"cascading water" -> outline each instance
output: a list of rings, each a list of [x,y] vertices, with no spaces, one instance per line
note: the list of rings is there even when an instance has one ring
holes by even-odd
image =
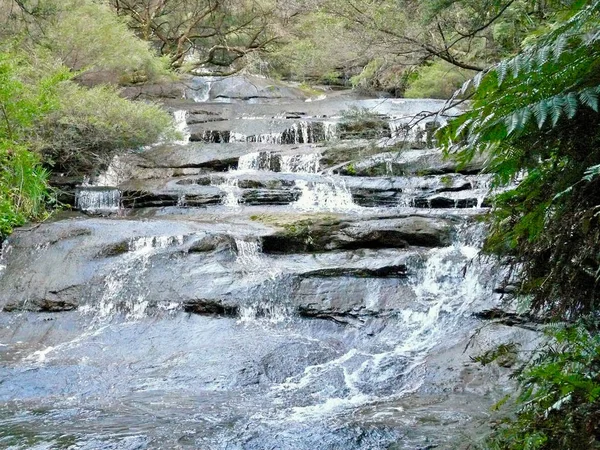
[[[100,211],[98,212],[108,211],[106,212],[117,211],[120,207],[121,193],[118,189],[112,188],[95,187],[91,186],[83,186],[76,192],[76,206],[79,210],[93,212]]]
[[[286,173],[313,173],[315,174],[319,172],[321,154],[317,153],[309,153],[311,154],[289,155],[281,155],[280,160],[281,172]]]
[[[187,123],[187,111],[183,110],[176,110],[173,114],[175,122],[175,130],[181,134],[181,139],[175,142],[183,146],[189,142],[190,135]]]
[[[153,256],[157,254],[163,249],[173,246],[182,245],[184,241],[184,236],[148,236],[129,240],[127,251],[122,259],[105,278],[104,285],[97,305],[88,304],[80,308],[81,314],[91,314],[97,321],[111,318],[117,313],[125,313],[126,317],[133,319],[140,318],[146,315],[148,305],[145,289],[143,284],[144,276],[148,269]]]
[[[246,278],[250,280],[256,277],[260,280],[259,284],[253,286],[249,289],[246,297],[241,306],[238,314],[240,322],[247,323],[253,323],[258,319],[262,319],[272,323],[280,323],[291,319],[292,311],[285,298],[286,294],[290,294],[290,287],[282,276],[281,268],[270,264],[269,260],[262,254],[259,241],[239,238],[235,240],[237,251],[237,262],[241,266]]]
[[[296,180],[296,186],[302,190],[299,199],[292,204],[293,207],[304,211],[357,211],[361,209],[353,201],[352,195],[341,179],[337,179],[332,176],[322,182],[312,182],[301,180]]]
[[[187,145],[176,162],[171,153],[128,171],[152,198],[152,206],[106,217],[76,214],[16,232],[4,246],[0,262],[0,354],[2,381],[0,385],[0,447],[19,449],[75,448],[152,449],[372,449],[461,448],[447,440],[461,433],[460,426],[498,400],[471,390],[470,355],[463,352],[480,322],[471,313],[497,305],[493,291],[505,273],[477,256],[484,232],[474,225],[475,209],[457,210],[447,203],[466,200],[481,208],[489,183],[483,177],[470,175],[416,176],[343,176],[331,175],[332,161],[346,161],[349,153],[340,145],[296,145],[339,139],[336,123],[321,120],[338,116],[351,99],[328,111],[327,103],[286,105],[274,113],[274,105],[253,104],[242,134],[223,120],[218,131],[205,131],[205,138],[218,145]],[[120,207],[119,189],[83,186],[77,198],[80,210],[113,211]],[[387,116],[404,117],[403,104],[375,99],[357,104],[390,109]],[[232,105],[209,103],[202,108],[227,118]],[[268,116],[285,124],[255,130],[253,122]],[[385,206],[359,207],[355,201],[384,196]],[[222,207],[201,204],[202,195],[222,196]],[[428,210],[419,201],[445,197],[438,210]],[[381,161],[399,164],[382,148]],[[182,132],[185,112],[176,113]],[[196,100],[208,100],[208,93],[197,92]],[[253,195],[262,195],[261,202],[251,203]],[[430,151],[415,150],[415,159]]]

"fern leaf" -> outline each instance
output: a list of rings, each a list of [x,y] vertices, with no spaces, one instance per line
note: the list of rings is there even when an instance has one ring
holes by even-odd
[[[563,112],[564,97],[560,95],[553,97],[550,101],[550,113],[552,120],[552,126],[555,127],[559,120]]]
[[[564,110],[568,118],[571,119],[575,116],[579,105],[576,94],[574,92],[570,92],[565,98],[564,103]]]
[[[554,43],[552,47],[552,53],[555,61],[559,60],[562,55],[564,52],[567,45],[568,39],[567,41],[567,36],[563,34],[563,35],[559,36]]]
[[[461,95],[464,95],[471,84],[472,80],[473,79],[468,79],[468,80],[464,82],[459,91]]]
[[[538,65],[538,66],[542,66],[548,62],[551,49],[550,46],[546,45],[538,49],[535,55],[535,60]]]
[[[549,110],[548,104],[546,100],[542,100],[536,104],[533,110],[535,116],[537,121],[538,126],[541,130],[546,120],[548,115],[548,108]]]
[[[473,79],[473,85],[476,90],[480,85],[483,77],[483,76],[485,73],[484,71],[480,71]]]
[[[579,98],[582,103],[587,106],[591,108],[596,112],[598,112],[598,93],[596,88],[592,88],[583,90],[579,94]]]
[[[600,175],[600,164],[598,165],[592,166],[586,169],[583,179],[585,181],[590,182],[595,178]]]
[[[522,63],[521,55],[518,55],[512,59],[512,66],[513,78],[517,78],[520,72]]]
[[[521,129],[522,127],[522,110],[516,110],[512,115],[507,118],[506,123],[508,128],[507,133],[509,136],[514,132]]]
[[[473,123],[473,119],[468,119],[460,125],[454,134],[456,137],[460,136],[465,129],[472,123]]]
[[[500,86],[504,80],[507,74],[508,69],[508,65],[506,60],[504,60],[497,66],[496,70],[498,75],[498,86]]]

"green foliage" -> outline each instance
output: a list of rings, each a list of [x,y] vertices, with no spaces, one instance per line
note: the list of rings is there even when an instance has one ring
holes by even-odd
[[[367,93],[381,91],[385,91],[399,97],[403,96],[408,84],[416,78],[416,72],[401,65],[393,58],[383,58],[377,57],[369,62],[358,75],[351,77],[350,81],[354,89]]]
[[[28,220],[39,220],[47,217],[46,205],[53,200],[47,184],[48,173],[42,166],[37,156],[24,147],[5,141],[0,143],[0,239],[11,233],[14,227],[22,225]]]
[[[600,83],[600,0],[575,3],[549,31],[535,36],[521,53],[496,65],[465,83],[454,97],[472,91],[470,110],[440,130],[438,136],[446,151],[465,163],[481,152],[490,156],[488,170],[496,174],[496,185],[506,185],[519,179],[519,184],[496,197],[492,219],[492,231],[486,245],[486,250],[506,257],[523,268],[522,293],[533,295],[532,309],[553,315],[569,317],[594,310],[594,305],[600,298],[597,275],[600,265],[600,228],[598,223],[600,206],[600,183],[595,174],[600,163],[600,118],[597,110]]]
[[[428,65],[421,67],[414,78],[409,84],[404,96],[408,98],[426,98],[449,99],[454,93],[465,81],[474,75],[473,71],[458,68],[445,61],[440,60]]]
[[[46,73],[33,84],[30,83],[35,71],[28,63],[27,59],[21,55],[0,53],[0,239],[10,233],[13,227],[23,224],[26,220],[43,218],[45,214],[45,204],[51,199],[47,184],[48,173],[42,167],[38,156],[29,151],[24,144],[29,137],[30,128],[42,117],[58,106],[57,91],[59,83],[69,77],[66,71],[60,68]]]
[[[137,79],[138,81],[158,78],[166,73],[165,61],[159,59],[150,50],[148,43],[138,39],[116,15],[103,3],[86,0],[61,0],[55,7],[57,11],[47,23],[43,39],[43,45],[50,50],[55,57],[72,69],[90,71],[111,71],[117,74],[121,80]]]
[[[169,77],[167,69],[168,61],[157,57],[149,44],[136,37],[123,20],[116,16],[105,3],[93,0],[36,0],[25,2],[7,0],[6,8],[10,11],[4,21],[4,29],[0,29],[0,42],[4,48],[13,51],[26,49],[33,57],[43,55],[42,62],[50,60],[67,67],[76,73],[77,77],[90,83],[127,83],[145,81],[155,81]],[[0,19],[4,15],[0,6]]]
[[[129,101],[120,97],[116,88],[103,86],[87,89],[72,83],[62,84],[59,91],[60,106],[39,123],[38,129],[39,144],[46,161],[53,166],[53,170],[65,173],[85,173],[106,165],[117,152],[141,147],[155,142],[162,137],[169,138],[174,136],[171,117],[157,105],[146,103]]]
[[[553,450],[596,449],[600,448],[600,337],[595,326],[590,327],[588,322],[575,325],[559,327],[549,332],[549,340],[529,363],[515,374],[521,387],[516,400],[517,410],[512,418],[506,419],[497,427],[487,444],[487,449],[500,450]]]

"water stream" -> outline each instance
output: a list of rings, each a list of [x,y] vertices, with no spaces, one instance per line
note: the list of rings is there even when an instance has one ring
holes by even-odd
[[[472,219],[483,208],[490,181],[481,175],[352,177],[332,174],[328,165],[329,147],[297,147],[317,141],[340,143],[336,122],[290,119],[284,131],[243,133],[225,126],[199,147],[189,143],[188,112],[176,110],[177,127],[185,135],[183,158],[204,158],[216,143],[215,165],[184,160],[179,166],[196,170],[196,175],[177,175],[169,153],[160,160],[162,172],[141,166],[131,171],[155,203],[138,210],[123,211],[121,196],[127,186],[80,188],[76,205],[84,214],[57,219],[28,232],[16,232],[4,245],[0,259],[0,447],[14,449],[386,449],[461,448],[470,425],[504,392],[495,383],[498,370],[478,373],[464,349],[481,323],[472,313],[495,306],[500,296],[493,291],[505,274],[478,254],[484,230]],[[208,86],[194,85],[187,98],[207,102],[215,80],[208,80]],[[263,118],[259,105],[247,113],[247,123]],[[384,107],[423,110],[409,103],[393,102]],[[226,111],[227,102],[207,103],[203,107]],[[220,204],[200,202],[205,192],[215,195]],[[280,117],[301,107],[282,103]],[[329,111],[316,111],[327,117],[339,116],[339,105]],[[118,211],[119,215],[98,218],[93,213]],[[326,109],[326,99],[312,107]],[[442,196],[445,202],[437,207],[435,198]]]

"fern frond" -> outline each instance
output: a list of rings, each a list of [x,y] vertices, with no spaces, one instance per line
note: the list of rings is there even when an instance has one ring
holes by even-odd
[[[574,118],[577,112],[579,104],[577,96],[574,92],[570,92],[564,99],[564,110],[568,118],[570,119]]]
[[[596,112],[598,112],[598,103],[599,87],[591,88],[582,90],[579,94],[579,99],[581,103],[591,108]]]
[[[549,109],[547,101],[544,99],[539,102],[535,105],[533,109],[537,122],[539,128],[542,128],[547,118]]]

